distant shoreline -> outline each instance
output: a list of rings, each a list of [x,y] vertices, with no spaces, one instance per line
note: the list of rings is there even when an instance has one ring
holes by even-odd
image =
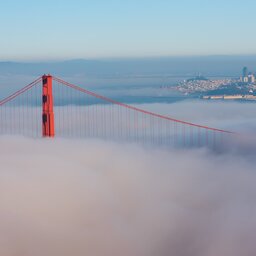
[[[205,100],[256,100],[256,96],[252,95],[208,95],[200,97]]]

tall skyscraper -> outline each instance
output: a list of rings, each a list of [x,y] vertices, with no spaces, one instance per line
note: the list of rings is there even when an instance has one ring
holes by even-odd
[[[244,67],[242,71],[242,82],[247,83],[248,83],[248,68],[246,67]]]
[[[245,67],[244,66],[243,70],[242,74],[243,72],[243,77],[247,77],[248,75],[248,69],[249,68]]]

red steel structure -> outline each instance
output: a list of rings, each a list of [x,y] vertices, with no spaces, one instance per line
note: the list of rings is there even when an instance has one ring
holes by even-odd
[[[42,78],[43,87],[42,90],[42,136],[45,137],[54,137],[55,135],[54,122],[53,100],[52,85],[52,76],[50,75],[44,75]]]
[[[120,102],[88,90],[50,75],[44,75],[31,83],[0,101],[0,134],[16,134],[31,137],[48,137],[52,138],[56,136],[61,137],[90,138],[98,138],[106,140],[133,142],[144,144],[185,147],[217,146],[224,143],[223,139],[234,139],[231,136],[238,134],[225,130],[211,127],[174,118]]]

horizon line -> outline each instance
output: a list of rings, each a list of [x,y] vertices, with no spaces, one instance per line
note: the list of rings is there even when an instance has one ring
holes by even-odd
[[[0,63],[55,63],[59,62],[80,61],[110,61],[131,60],[146,60],[169,59],[174,58],[172,59],[179,58],[201,58],[222,57],[256,57],[256,53],[252,53],[254,54],[212,54],[206,55],[202,54],[194,55],[174,55],[146,56],[135,56],[127,57],[129,56],[119,57],[102,57],[88,58],[84,57],[80,58],[76,57],[72,58],[66,58],[44,59],[11,59],[13,58],[8,59],[4,58],[5,59],[0,59]]]

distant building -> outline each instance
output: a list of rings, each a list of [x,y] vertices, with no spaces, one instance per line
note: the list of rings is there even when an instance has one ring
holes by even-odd
[[[248,76],[244,77],[242,77],[242,82],[247,83],[249,82]]]
[[[248,68],[246,67],[244,67],[242,71],[242,76],[240,77],[240,81],[244,83],[255,83],[255,78],[254,74],[250,73],[248,73]]]
[[[242,72],[243,76],[243,77],[247,77],[248,75],[248,68],[246,67],[244,67]]]
[[[255,78],[254,74],[249,74],[248,77],[248,82],[251,83],[255,83]]]

